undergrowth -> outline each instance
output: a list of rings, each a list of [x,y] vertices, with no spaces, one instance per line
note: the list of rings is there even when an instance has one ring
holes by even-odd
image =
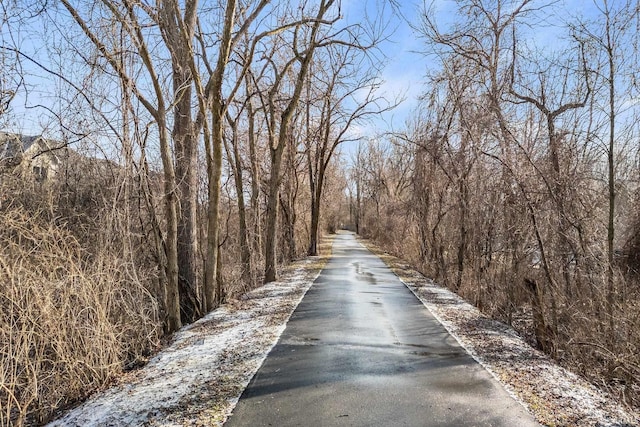
[[[157,343],[159,335],[158,306],[144,285],[147,279],[129,263],[105,250],[98,254],[89,254],[72,234],[41,215],[17,206],[0,211],[0,426],[38,424],[48,421],[58,409],[68,405],[103,387],[127,366],[144,357]]]

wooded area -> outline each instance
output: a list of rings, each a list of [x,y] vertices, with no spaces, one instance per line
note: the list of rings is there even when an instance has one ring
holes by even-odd
[[[425,84],[411,90],[421,102],[404,129],[364,135],[355,130],[398,104],[380,91],[385,63],[380,46],[393,32],[388,20],[398,12],[398,3],[381,1],[357,24],[345,22],[340,0],[273,2],[268,0],[180,1],[103,0],[17,1],[1,2],[0,129],[11,129],[26,105],[40,113],[40,151],[31,154],[25,135],[2,133],[0,148],[0,426],[47,422],[56,411],[107,385],[120,371],[140,365],[160,344],[162,338],[259,284],[276,280],[281,265],[306,255],[316,255],[319,235],[347,225],[411,262],[421,271],[522,333],[536,346],[636,407],[640,406],[640,330],[640,241],[638,139],[639,9],[636,1],[595,0],[588,13],[566,16],[563,2],[531,0],[458,0],[446,22],[437,22],[438,10],[429,2],[409,23],[424,43]]]
[[[2,2],[2,125],[10,127],[18,103],[32,104],[39,93],[56,100],[35,102],[47,118],[42,130],[52,161],[36,169],[33,159],[45,153],[18,154],[3,163],[1,211],[2,219],[0,317],[0,379],[1,425],[46,421],[59,408],[104,385],[124,367],[138,365],[159,343],[159,338],[193,322],[231,297],[236,297],[262,283],[277,280],[279,266],[305,255],[317,255],[318,234],[347,218],[346,182],[335,158],[340,145],[351,138],[350,127],[391,106],[377,91],[380,80],[374,53],[384,33],[380,15],[351,25],[342,20],[339,0],[284,2],[227,0],[223,2],[62,1],[56,2]],[[2,143],[27,147],[25,135],[6,134]],[[44,81],[53,81],[52,86],[37,88]]]
[[[420,108],[406,130],[389,137],[385,145],[375,141],[361,145],[354,157],[352,192],[359,231],[400,256],[410,259],[424,274],[465,297],[487,313],[510,324],[560,363],[600,384],[630,405],[640,404],[640,370],[638,322],[640,311],[638,147],[638,2],[594,1],[589,16],[563,17],[563,27],[550,26],[561,9],[558,2],[458,0],[457,13],[451,26],[434,21],[435,11],[426,10],[415,29],[424,39],[428,58],[432,63]]]

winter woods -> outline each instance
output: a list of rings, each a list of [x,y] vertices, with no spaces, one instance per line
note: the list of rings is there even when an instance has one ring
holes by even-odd
[[[351,138],[349,130],[365,117],[388,107],[376,90],[379,86],[378,65],[372,55],[385,31],[381,16],[348,24],[341,15],[341,2],[333,0],[292,2],[252,1],[64,1],[56,2],[3,2],[1,59],[5,65],[0,96],[0,119],[9,126],[20,104],[43,111],[40,132],[47,134],[59,161],[56,174],[39,171],[39,179],[17,173],[14,163],[23,162],[30,173],[30,160],[24,156],[3,166],[1,211],[8,259],[21,265],[39,261],[23,243],[22,226],[43,233],[41,239],[63,235],[75,239],[70,251],[85,251],[69,262],[79,276],[126,266],[114,279],[121,300],[99,299],[81,304],[103,314],[91,327],[108,328],[130,316],[132,332],[109,340],[113,355],[106,370],[87,362],[92,374],[67,381],[61,377],[56,401],[37,386],[52,364],[64,372],[73,356],[48,343],[44,329],[24,348],[12,344],[15,337],[0,335],[2,367],[16,367],[0,376],[1,425],[48,419],[53,411],[110,379],[121,367],[138,363],[157,343],[159,335],[172,333],[220,305],[229,296],[236,297],[260,284],[277,279],[280,266],[309,252],[315,255],[319,232],[339,226],[345,183],[337,157],[339,145]],[[0,310],[1,330],[14,330],[15,322],[28,324],[34,311],[54,318],[54,306],[18,291],[24,271],[9,263],[3,271]],[[32,347],[43,355],[34,362],[11,353],[16,348],[26,357]],[[40,85],[39,92],[56,101],[39,102],[31,91]],[[26,144],[17,133],[6,139],[17,147]],[[44,289],[53,292],[52,277],[42,277]],[[98,340],[85,351],[102,352]],[[104,252],[115,258],[105,265]]]
[[[514,326],[536,346],[599,384],[604,384],[628,403],[638,404],[640,378],[637,329],[638,307],[638,112],[638,8],[634,2],[595,1],[587,17],[567,15],[564,3],[502,0],[494,1],[459,0],[446,25],[438,22],[436,9],[425,9],[415,30],[423,37],[429,68],[420,107],[404,132],[398,132],[386,141],[361,146],[353,162],[353,203],[360,231],[403,257],[407,257],[429,277],[455,291],[491,315]]]
[[[381,2],[357,23],[345,21],[341,0],[268,1],[264,0],[176,1],[105,0],[17,1],[1,2],[0,127],[13,130],[20,115],[37,113],[30,131],[0,133],[0,425],[45,421],[61,407],[108,383],[118,371],[144,362],[161,338],[257,285],[277,279],[281,265],[304,255],[316,255],[320,233],[347,225],[407,259],[427,275],[527,336],[532,344],[620,396],[627,404],[639,405],[640,228],[638,175],[638,5],[630,1],[595,0],[580,14],[566,1],[510,0],[456,0],[445,15],[429,2],[407,22],[422,41],[424,84],[409,91],[421,100],[404,128],[355,144],[364,134],[356,131],[397,103],[380,93],[384,63],[380,46],[393,32],[386,19],[398,4]],[[31,132],[44,135],[35,153]]]

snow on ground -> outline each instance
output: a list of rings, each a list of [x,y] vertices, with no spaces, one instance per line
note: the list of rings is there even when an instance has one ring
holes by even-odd
[[[240,301],[232,301],[176,333],[171,344],[157,355],[144,368],[127,374],[120,384],[94,396],[81,405],[49,424],[50,427],[74,426],[184,426],[221,425],[227,418],[246,386],[282,333],[290,316],[319,273],[319,259],[314,258],[301,261],[281,277],[281,281],[268,284],[249,293]]]
[[[266,285],[253,291],[240,301],[233,301],[177,333],[171,344],[141,369],[126,374],[118,385],[98,394],[53,422],[48,426],[220,426],[230,414],[241,394],[283,331],[290,316],[319,273],[320,259],[308,259],[297,264],[277,282]],[[436,285],[395,258],[381,252],[367,243],[392,269],[470,354],[504,385],[508,392],[532,412],[541,424],[551,426],[619,427],[640,425],[640,414],[629,412],[610,397],[581,378],[560,367],[546,355],[530,347],[514,330],[502,323],[488,318],[458,296]]]
[[[431,312],[472,356],[503,384],[506,390],[532,413],[541,424],[551,426],[628,427],[640,425],[640,414],[631,412],[608,395],[580,377],[559,366],[548,356],[532,347],[511,328],[503,323],[489,318],[457,295],[437,285],[396,258],[382,252],[365,241],[367,246],[382,258]]]

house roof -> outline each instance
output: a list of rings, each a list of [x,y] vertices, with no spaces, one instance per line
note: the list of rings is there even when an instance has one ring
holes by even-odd
[[[7,160],[14,160],[20,157],[32,148],[37,149],[39,145],[41,151],[43,151],[51,149],[49,142],[40,136],[31,136],[2,132],[0,132],[0,161]],[[59,160],[55,154],[54,154],[54,159]]]
[[[6,159],[15,157],[20,154],[24,153],[28,149],[34,144],[38,137],[34,136],[27,136],[0,132],[0,159]]]

